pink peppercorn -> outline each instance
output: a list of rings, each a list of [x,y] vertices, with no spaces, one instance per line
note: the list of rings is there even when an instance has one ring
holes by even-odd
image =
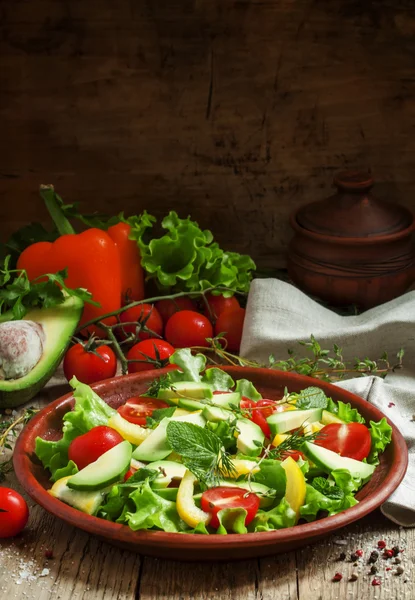
[[[363,555],[363,550],[360,549],[356,551],[356,554],[360,557],[364,556]]]
[[[385,548],[386,546],[386,542],[382,540],[379,540],[377,544],[377,546],[381,549]]]
[[[337,582],[341,581],[343,577],[342,574],[337,572],[334,576],[332,580],[333,582]]]
[[[374,578],[371,583],[372,586],[380,586],[381,584],[381,582],[379,578]]]
[[[392,558],[394,555],[393,551],[391,550],[385,550],[383,554],[384,558]]]

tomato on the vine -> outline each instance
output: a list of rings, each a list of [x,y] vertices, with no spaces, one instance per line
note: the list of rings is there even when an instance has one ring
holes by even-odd
[[[208,318],[212,318],[215,322],[220,315],[224,312],[229,310],[232,311],[240,309],[240,305],[236,297],[234,296],[227,298],[222,295],[214,295],[211,293],[206,293],[206,301],[209,303],[210,313],[206,306],[204,312],[204,313]]]
[[[163,332],[163,321],[156,307],[150,304],[142,304],[129,308],[120,314],[120,322],[126,324],[122,327],[116,328],[119,333],[120,337],[125,338],[130,333],[135,334],[137,329],[137,324],[141,324],[151,331],[140,331],[138,335],[138,339],[143,340],[154,337],[154,334],[161,336]]]
[[[260,499],[255,493],[251,493],[244,489],[230,486],[218,487],[209,489],[202,494],[201,501],[201,509],[212,515],[209,523],[213,528],[217,529],[220,524],[217,515],[222,509],[231,508],[240,508],[245,509],[247,513],[244,525],[248,525],[254,518],[259,509]]]
[[[209,320],[203,315],[194,311],[184,310],[173,314],[166,325],[165,332],[165,337],[175,348],[179,348],[195,346],[201,346],[208,347],[209,345],[205,338],[213,338],[213,329]]]
[[[110,427],[102,425],[94,427],[84,434],[77,437],[70,443],[68,451],[68,458],[74,462],[80,470],[96,460],[103,454],[123,441],[123,437],[116,431]]]
[[[68,350],[63,361],[63,368],[66,379],[70,381],[74,375],[81,383],[90,384],[116,376],[117,362],[115,354],[109,346],[105,345],[99,346],[92,350],[88,350],[86,345],[77,343]]]
[[[147,418],[152,416],[154,410],[158,409],[169,408],[169,404],[163,401],[151,397],[139,396],[137,397],[133,397],[127,400],[126,403],[118,408],[118,412],[123,418],[131,423],[136,424],[145,427]]]
[[[241,342],[245,315],[245,309],[241,308],[234,310],[226,310],[220,314],[215,325],[215,334],[216,336],[222,333],[227,342],[227,350],[234,352],[239,352]]]
[[[29,518],[29,511],[27,503],[19,493],[12,489],[5,487],[0,487],[0,538],[7,538],[15,536],[23,530]]]
[[[167,299],[160,300],[155,303],[155,306],[159,313],[162,319],[164,324],[166,324],[170,317],[177,312],[185,310],[196,311],[196,306],[193,300],[186,296],[185,296],[174,299]]]
[[[364,424],[352,422],[353,423],[341,424],[333,423],[325,426],[320,431],[320,436],[316,439],[314,443],[339,454],[342,456],[361,461],[369,455],[371,447],[371,438],[369,430]]]
[[[168,360],[175,350],[172,345],[165,341],[153,338],[141,341],[134,345],[128,352],[126,357],[128,361],[133,361],[135,360],[147,362],[128,362],[128,372],[131,373],[160,368],[169,364]],[[157,362],[160,364],[155,364]]]

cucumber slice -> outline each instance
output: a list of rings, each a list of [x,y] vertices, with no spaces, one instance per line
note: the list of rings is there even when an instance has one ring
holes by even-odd
[[[67,486],[72,489],[88,491],[89,490],[99,490],[111,484],[121,480],[129,468],[132,454],[132,446],[128,441],[124,441],[106,452],[95,461],[68,479]]]
[[[171,388],[165,389],[161,389],[158,394],[158,398],[163,399],[177,405],[179,397],[181,399],[189,398],[198,400],[201,399],[211,399],[213,395],[212,389],[210,385],[205,383],[191,382],[176,382]]]
[[[306,457],[323,470],[329,474],[334,470],[339,469],[347,469],[353,477],[361,477],[363,482],[365,482],[370,479],[375,469],[375,466],[354,459],[343,457],[332,451],[317,445],[306,441],[301,448]]]
[[[231,421],[235,418],[233,414],[229,411],[216,406],[206,406],[202,413],[204,417],[207,421],[217,422],[222,421]]]
[[[243,418],[238,419],[236,427],[239,432],[237,439],[237,448],[239,452],[245,455],[254,457],[260,455],[262,451],[265,436],[261,429],[258,425],[247,419]]]
[[[289,411],[274,413],[266,419],[269,424],[272,436],[273,438],[276,434],[283,433],[296,429],[308,423],[319,421],[321,420],[322,410],[323,409],[315,408],[313,409]]]

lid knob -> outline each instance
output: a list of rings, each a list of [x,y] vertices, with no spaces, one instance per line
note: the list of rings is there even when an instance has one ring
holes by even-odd
[[[374,182],[373,178],[370,172],[366,172],[361,170],[349,170],[343,171],[335,175],[334,179],[334,183],[338,188],[350,191],[360,191],[364,190],[369,189],[373,186]]]

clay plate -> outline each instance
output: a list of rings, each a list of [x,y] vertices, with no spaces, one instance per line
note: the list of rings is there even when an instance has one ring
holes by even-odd
[[[313,542],[346,525],[366,515],[381,505],[399,485],[406,471],[408,458],[406,443],[396,427],[388,420],[393,428],[392,442],[382,456],[381,461],[371,480],[357,495],[359,504],[335,516],[277,531],[245,534],[213,535],[209,536],[151,531],[133,532],[127,526],[109,522],[83,513],[50,496],[46,490],[51,487],[47,474],[34,454],[36,436],[48,439],[57,439],[61,438],[62,418],[75,404],[71,393],[48,405],[34,417],[19,436],[14,453],[14,467],[21,485],[34,500],[49,512],[64,521],[117,546],[147,555],[165,558],[196,561],[205,560],[230,560],[250,558],[284,552]],[[367,421],[371,419],[377,421],[384,417],[383,413],[364,400],[338,387],[304,376],[263,369],[232,367],[224,367],[234,379],[249,378],[266,398],[282,398],[284,387],[295,393],[311,385],[317,385],[335,400],[349,402],[360,411]],[[93,388],[110,406],[117,408],[132,396],[144,393],[150,381],[165,371],[158,370],[124,376],[95,384]]]

